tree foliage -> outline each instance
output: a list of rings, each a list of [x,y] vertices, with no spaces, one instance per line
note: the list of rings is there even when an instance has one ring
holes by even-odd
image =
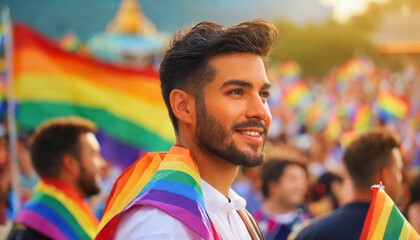
[[[276,24],[280,32],[280,42],[276,49],[276,53],[273,59],[274,65],[284,60],[292,59],[297,61],[301,66],[306,77],[319,77],[324,75],[333,68],[342,64],[352,57],[357,56],[364,56],[368,57],[378,64],[395,65],[398,57],[392,56],[383,56],[379,54],[376,44],[373,42],[372,37],[375,32],[380,26],[387,13],[401,11],[401,8],[408,6],[412,12],[420,11],[420,0],[391,0],[385,4],[372,3],[367,11],[363,14],[352,17],[348,22],[341,24],[331,20],[316,24],[310,24],[305,26],[301,26],[285,20],[280,20]]]
[[[304,74],[308,76],[321,76],[327,73],[332,67],[340,65],[355,55],[366,55],[377,59],[378,55],[376,48],[372,42],[368,31],[359,29],[354,25],[343,25],[330,21],[320,24],[312,24],[305,26],[298,26],[292,23],[285,21],[281,21],[276,23],[281,35],[279,44],[276,49],[276,54],[273,58],[275,63],[285,60],[290,59],[296,60],[302,67]]]

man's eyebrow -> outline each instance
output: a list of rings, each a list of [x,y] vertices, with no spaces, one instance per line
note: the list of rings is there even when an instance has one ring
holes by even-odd
[[[230,86],[239,86],[248,88],[252,88],[254,86],[250,83],[242,80],[238,80],[234,79],[235,80],[229,80],[223,83],[224,84],[220,87],[223,88]]]
[[[252,88],[253,86],[252,84],[246,81],[240,80],[231,80],[227,81],[220,87],[223,88],[230,86],[239,86],[248,88]],[[266,82],[261,88],[262,89],[266,89],[271,88],[271,84],[272,85],[270,82]]]
[[[261,88],[262,89],[270,89],[272,85],[270,82],[266,82]]]

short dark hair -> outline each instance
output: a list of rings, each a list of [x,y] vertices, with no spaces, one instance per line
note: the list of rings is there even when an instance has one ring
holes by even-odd
[[[381,169],[389,165],[392,157],[392,149],[401,147],[400,146],[399,140],[389,131],[384,128],[374,128],[360,135],[353,140],[345,150],[343,158],[349,174],[357,188],[362,189],[370,189],[371,186],[379,183],[375,182],[375,177],[377,177]]]
[[[169,97],[173,89],[180,89],[192,94],[196,97],[201,95],[204,86],[213,80],[216,74],[215,70],[208,64],[210,58],[220,55],[234,53],[248,53],[255,54],[267,59],[271,51],[278,39],[278,33],[276,27],[268,21],[260,19],[250,20],[230,27],[226,27],[212,22],[202,22],[189,29],[182,29],[173,36],[169,48],[166,52],[161,63],[160,68],[161,91],[173,125],[176,132],[178,132],[177,120],[171,108]]]
[[[57,118],[48,120],[40,125],[35,131],[31,137],[30,142],[30,153],[34,167],[40,177],[45,177],[56,178],[60,175],[62,167],[62,159],[65,154],[72,154],[76,159],[80,159],[81,147],[80,140],[80,136],[85,133],[92,133],[96,131],[96,127],[95,124],[88,120],[77,117],[64,117],[62,118]]]
[[[294,165],[297,166],[301,167],[305,172],[307,175],[307,171],[306,166],[299,162],[279,159],[270,159],[265,162],[262,166],[261,174],[262,186],[262,193],[265,198],[268,198],[270,195],[269,188],[269,184],[272,182],[277,182],[282,175],[283,175],[286,168],[286,167]]]

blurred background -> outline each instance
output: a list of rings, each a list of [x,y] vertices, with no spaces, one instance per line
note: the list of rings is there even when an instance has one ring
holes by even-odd
[[[7,31],[8,17],[2,17],[1,39],[2,105],[0,111],[3,122],[0,135],[13,134],[24,143],[35,127],[48,118],[65,115],[79,115],[93,120],[99,127],[98,137],[110,166],[104,184],[111,185],[118,173],[146,151],[168,150],[174,139],[170,123],[160,96],[157,69],[162,55],[172,34],[181,28],[206,20],[231,25],[254,18],[264,18],[274,22],[280,33],[280,41],[266,68],[274,87],[269,103],[273,119],[267,151],[267,158],[279,158],[304,163],[309,172],[308,188],[314,187],[324,173],[333,173],[344,177],[341,160],[343,149],[359,133],[376,126],[388,127],[401,138],[403,155],[406,169],[407,184],[420,165],[420,57],[420,1],[416,0],[232,0],[176,1],[158,0],[51,0],[0,0],[0,9],[9,8],[11,22],[16,26]],[[238,177],[238,187],[242,181],[253,183],[248,186],[257,207],[261,199],[257,177],[244,171]],[[406,207],[411,196],[407,193],[401,202],[401,208]],[[8,92],[8,86],[18,84],[14,93]],[[7,47],[13,49],[11,59],[7,60]],[[11,34],[14,43],[11,47],[6,40]],[[63,79],[67,82],[60,85],[53,79]],[[6,153],[14,150],[4,146]],[[57,92],[53,97],[49,92]],[[12,114],[14,119],[6,119]]]

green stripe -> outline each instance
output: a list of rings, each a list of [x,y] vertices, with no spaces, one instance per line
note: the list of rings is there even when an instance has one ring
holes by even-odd
[[[170,181],[182,183],[182,184],[187,185],[195,189],[196,192],[199,193],[202,198],[203,198],[202,192],[201,189],[200,184],[196,182],[194,178],[184,172],[171,170],[160,170],[156,172],[156,174],[151,178],[150,182],[153,182],[158,180],[163,179]]]
[[[398,239],[401,233],[404,222],[404,218],[400,212],[395,205],[393,205],[386,227],[383,239],[386,240],[391,240]]]
[[[72,105],[64,103],[42,102],[20,102],[17,115],[18,123],[21,127],[31,130],[35,129],[40,124],[47,119],[56,117],[77,115],[91,120],[97,124],[98,128],[113,138],[137,148],[141,148],[147,151],[158,151],[169,150],[173,143],[146,129],[132,122],[122,119],[103,109],[99,109],[85,106]]]
[[[66,222],[64,223],[70,226],[70,227],[76,235],[78,235],[79,239],[88,239],[90,238],[83,227],[79,224],[75,218],[67,209],[62,203],[55,198],[47,194],[40,192],[36,192],[33,196],[31,202],[39,202],[43,203],[47,206],[58,215]]]

